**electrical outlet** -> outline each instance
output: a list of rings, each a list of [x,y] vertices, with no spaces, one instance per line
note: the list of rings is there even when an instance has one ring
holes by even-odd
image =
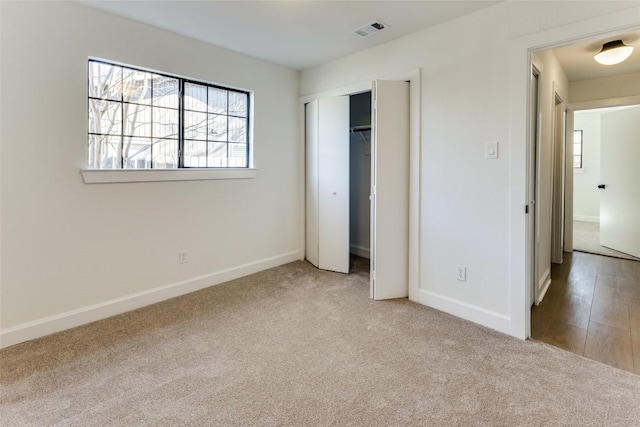
[[[178,254],[179,263],[181,264],[188,263],[188,256],[187,251],[180,251]]]
[[[467,267],[458,265],[457,267],[456,265],[456,279],[459,281],[466,281],[466,268]]]

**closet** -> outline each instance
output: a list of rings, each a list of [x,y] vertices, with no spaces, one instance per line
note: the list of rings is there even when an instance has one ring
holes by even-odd
[[[350,253],[371,258],[371,297],[375,299],[401,298],[408,296],[409,164],[409,83],[401,81],[385,81],[377,80],[372,83],[372,91],[348,95],[315,99],[305,105],[306,167],[306,259],[318,268],[344,273],[349,273]]]
[[[371,172],[371,91],[350,96],[350,150],[349,175],[350,181],[349,185],[350,189],[350,234],[350,253],[365,258],[370,258],[370,216]]]

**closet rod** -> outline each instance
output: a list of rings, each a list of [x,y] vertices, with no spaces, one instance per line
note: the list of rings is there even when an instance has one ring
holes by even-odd
[[[365,126],[356,126],[351,128],[350,131],[352,133],[356,132],[371,131],[371,126],[369,125]]]

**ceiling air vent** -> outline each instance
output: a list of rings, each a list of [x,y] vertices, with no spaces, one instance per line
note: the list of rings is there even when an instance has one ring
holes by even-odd
[[[366,37],[384,30],[387,28],[387,25],[379,21],[374,21],[358,29],[354,30],[354,33],[362,37]]]

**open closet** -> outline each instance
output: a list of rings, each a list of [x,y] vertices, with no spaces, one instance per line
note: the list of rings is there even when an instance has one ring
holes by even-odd
[[[350,254],[370,258],[371,297],[375,299],[399,298],[408,296],[409,160],[409,83],[402,81],[377,81],[372,82],[372,90],[350,95],[314,99],[305,105],[306,169],[306,259],[319,269],[349,274]]]
[[[350,230],[349,234],[350,242],[350,254],[370,259],[370,221],[371,167],[371,140],[372,136],[371,125],[371,91],[349,96],[350,102],[350,133],[349,150],[350,160],[349,164],[350,212]]]

